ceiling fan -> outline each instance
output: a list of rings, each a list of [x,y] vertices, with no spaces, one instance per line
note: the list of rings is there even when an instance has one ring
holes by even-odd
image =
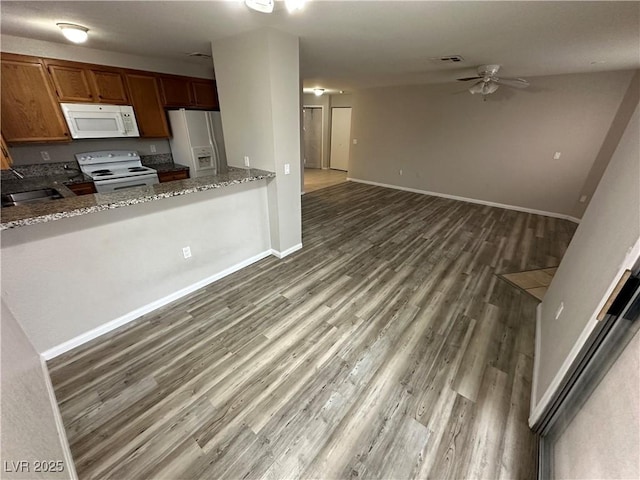
[[[480,94],[484,96],[494,93],[500,86],[505,86],[517,88],[525,88],[530,85],[527,80],[520,78],[502,78],[497,76],[497,74],[500,69],[501,65],[492,65],[482,65],[477,68],[478,76],[461,78],[457,79],[459,81],[466,81],[479,80],[468,89],[471,94]]]

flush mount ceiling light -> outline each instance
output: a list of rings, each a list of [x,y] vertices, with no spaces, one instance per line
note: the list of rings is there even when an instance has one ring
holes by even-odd
[[[306,0],[285,0],[285,5],[289,13],[293,13],[297,10],[302,10],[306,2]]]
[[[263,13],[272,13],[274,8],[274,0],[245,0],[246,6],[256,11]]]
[[[89,29],[85,27],[79,25],[68,23],[57,23],[56,25],[61,29],[64,36],[69,40],[75,43],[82,43],[86,41],[88,37],[88,33]]]
[[[322,96],[325,91],[325,89],[321,88],[315,88],[314,87],[313,92],[316,96]]]
[[[275,0],[243,0],[246,6],[253,10],[257,11],[261,13],[273,13],[275,5]],[[298,10],[302,10],[307,1],[308,0],[284,0],[284,3],[289,13],[292,13]]]

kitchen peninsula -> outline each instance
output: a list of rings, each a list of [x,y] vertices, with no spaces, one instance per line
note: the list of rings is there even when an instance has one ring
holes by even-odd
[[[62,184],[53,179],[46,183],[34,185],[32,181],[27,189],[25,180],[23,190],[42,188],[53,188],[58,190],[64,198],[58,200],[30,205],[24,205],[1,209],[1,217],[0,230],[41,223],[123,207],[181,195],[185,195],[201,191],[226,187],[237,184],[255,181],[275,177],[275,173],[256,169],[245,169],[229,167],[227,173],[204,177],[176,181],[129,189],[117,192],[101,193],[90,195],[76,196]],[[12,193],[4,188],[3,193]]]
[[[170,182],[116,192],[65,198],[37,205],[2,208],[2,283],[3,297],[35,346],[47,358],[51,358],[138,318],[212,282],[272,254],[269,188],[277,175],[268,171],[230,167],[226,174]]]

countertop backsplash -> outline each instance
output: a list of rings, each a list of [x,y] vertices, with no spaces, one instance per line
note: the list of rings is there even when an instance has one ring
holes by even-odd
[[[142,164],[151,168],[155,165],[169,163],[173,163],[173,158],[171,153],[166,153],[164,154],[154,154],[146,155],[140,154]]]
[[[78,163],[74,160],[66,162],[53,162],[25,165],[14,165],[15,170],[22,174],[25,178],[34,177],[43,177],[55,175],[63,175],[68,174],[73,176],[74,173],[80,173],[80,169]],[[16,176],[11,170],[2,170],[0,176],[0,180],[14,180],[18,178]],[[63,167],[66,165],[70,168],[68,170]]]
[[[135,150],[142,156],[152,156],[149,154],[171,154],[169,140],[160,138],[155,139],[139,138],[116,138],[114,139],[88,139],[74,140],[68,143],[54,144],[20,145],[9,146],[9,151],[14,162],[14,166],[19,172],[21,167],[33,164],[49,163],[51,164],[59,162],[70,163],[75,159],[75,154],[93,151],[116,150]],[[50,160],[43,160],[43,155],[48,156]]]
[[[66,162],[52,162],[22,165],[14,165],[14,168],[26,178],[33,177],[39,177],[55,175],[73,174],[75,171],[80,172],[78,163],[74,159]],[[170,153],[161,154],[141,155],[141,160],[143,164],[152,168],[156,165],[173,164],[173,159]],[[2,170],[0,176],[0,180],[13,180],[17,179],[14,173],[9,170]],[[66,165],[70,168],[68,170],[63,167]]]

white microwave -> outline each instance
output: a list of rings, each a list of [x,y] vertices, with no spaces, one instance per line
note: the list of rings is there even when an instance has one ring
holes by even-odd
[[[72,137],[76,139],[99,138],[134,137],[140,137],[133,108],[132,106],[120,105],[90,104],[60,103],[61,107]]]

